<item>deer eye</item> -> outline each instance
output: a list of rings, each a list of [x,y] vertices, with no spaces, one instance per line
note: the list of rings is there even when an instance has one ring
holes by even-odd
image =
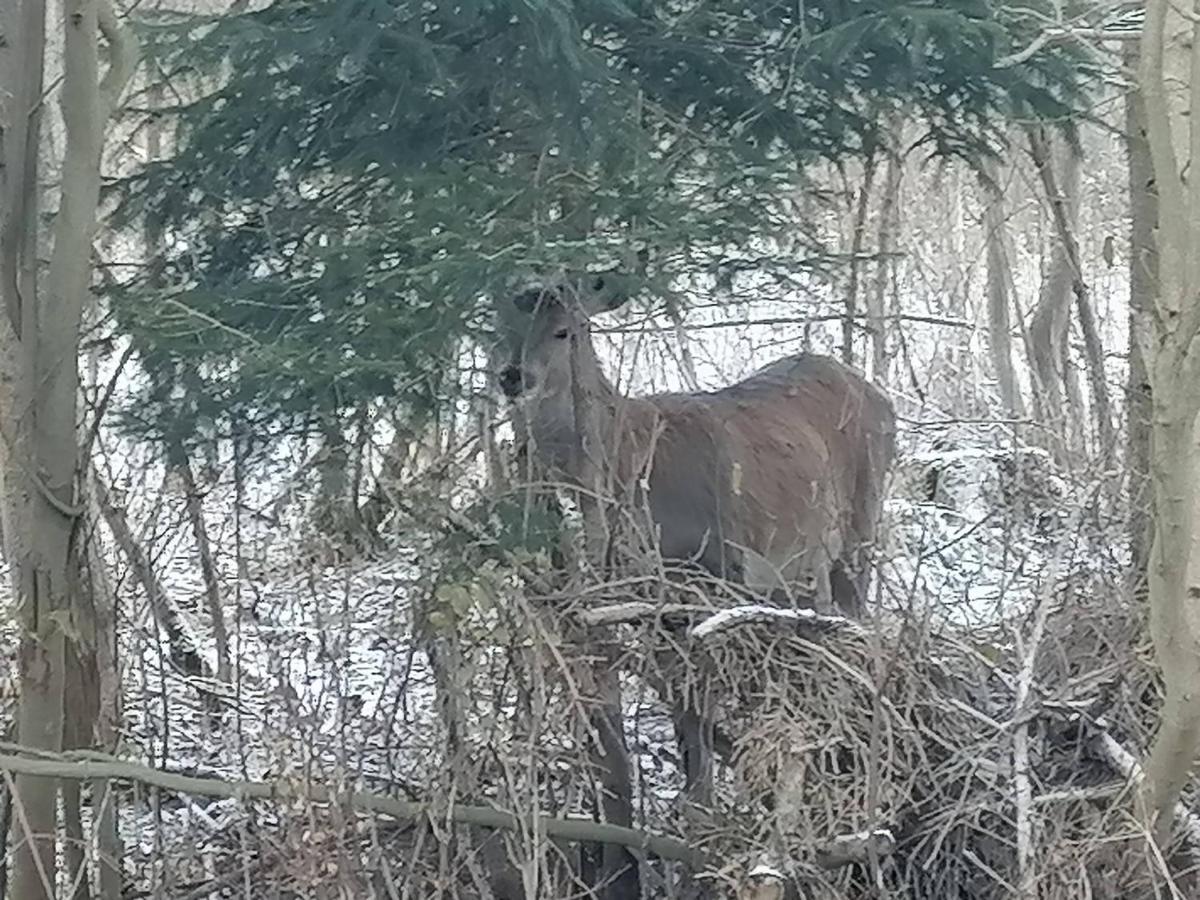
[[[554,337],[557,339],[566,339],[569,335],[569,328],[563,327],[554,332]]]
[[[599,291],[603,289],[605,285],[605,280],[603,276],[597,276],[594,280],[592,284],[592,290]]]

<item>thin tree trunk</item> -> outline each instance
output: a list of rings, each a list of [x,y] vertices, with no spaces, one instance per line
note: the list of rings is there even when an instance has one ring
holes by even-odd
[[[842,332],[842,360],[849,364],[853,364],[854,356],[854,333],[859,307],[858,299],[861,262],[860,258],[863,251],[870,197],[875,173],[876,163],[875,152],[870,152],[864,162],[862,184],[857,196],[853,218],[849,265],[849,276],[845,301],[846,312]]]
[[[985,195],[984,224],[987,255],[987,293],[989,344],[1001,399],[1007,414],[1015,418],[1024,418],[1025,410],[1013,363],[1012,349],[1011,300],[1010,289],[1013,283],[1011,267],[1007,250],[1007,216],[1005,208],[1003,188],[999,180],[999,169],[994,165],[989,165],[981,175],[981,183]]]
[[[1146,136],[1145,108],[1140,93],[1134,88],[1126,94],[1126,136],[1131,215],[1129,258],[1130,297],[1129,320],[1129,367],[1127,387],[1127,429],[1126,460],[1128,508],[1128,530],[1133,570],[1140,585],[1136,590],[1143,593],[1152,535],[1152,523],[1150,514],[1150,448],[1152,401],[1149,372],[1139,333],[1149,326],[1157,290],[1157,252],[1154,235],[1158,220],[1157,199],[1153,184],[1153,168]],[[1130,42],[1125,45],[1124,62],[1129,70],[1136,71],[1138,66],[1137,44]]]
[[[89,485],[88,539],[81,549],[83,570],[80,574],[80,598],[91,606],[95,630],[94,639],[97,691],[95,734],[96,743],[105,752],[118,752],[121,718],[120,675],[116,653],[116,596],[110,586],[94,530],[101,517],[94,501],[94,487]],[[118,829],[116,783],[106,780],[95,780],[91,786],[97,860],[99,895],[104,900],[120,900],[123,888],[121,864],[123,849]]]
[[[1082,263],[1076,234],[1078,226],[1080,156],[1076,148],[1068,146],[1065,182],[1060,188],[1057,181],[1043,134],[1036,129],[1029,128],[1029,136],[1032,150],[1042,183],[1049,201],[1058,244],[1064,254],[1084,343],[1088,379],[1091,391],[1099,455],[1102,464],[1107,462],[1115,448],[1111,403],[1104,368],[1104,353],[1089,289],[1083,277]]]
[[[64,723],[63,750],[91,749],[98,710],[98,676],[93,646],[88,639],[68,641],[67,654],[66,688],[64,694]],[[80,781],[70,780],[62,784],[63,807],[64,849],[67,883],[71,900],[89,900],[91,893],[86,851],[88,844],[83,825]],[[76,602],[76,612],[82,612],[88,604]]]
[[[681,368],[684,384],[688,391],[700,391],[700,383],[697,369],[691,347],[691,343],[682,312],[677,301],[674,297],[668,297],[666,305],[667,312],[671,321],[679,352]]]
[[[885,320],[885,301],[890,272],[894,264],[893,258],[895,238],[898,228],[898,203],[904,163],[901,153],[903,117],[898,117],[892,121],[890,132],[894,145],[889,152],[884,184],[878,238],[879,257],[875,264],[873,285],[868,300],[872,354],[871,376],[881,384],[887,383],[887,338]]]
[[[99,718],[100,692],[97,608],[88,577],[88,544],[93,533],[88,518],[81,518],[79,534],[84,535],[72,548],[72,608],[73,634],[66,644],[63,749],[68,750],[87,750],[94,746]],[[62,784],[66,874],[72,900],[88,900],[91,896],[87,849],[89,844],[83,825],[80,781],[70,780]]]
[[[1033,312],[1029,329],[1034,388],[1034,409],[1051,450],[1061,465],[1068,465],[1074,444],[1075,422],[1066,402],[1069,359],[1066,354],[1069,325],[1072,277],[1071,261],[1060,231],[1055,227],[1049,267],[1041,286],[1038,303]],[[1078,155],[1069,151],[1065,157],[1061,182],[1066,207],[1072,220],[1077,216],[1080,169]],[[1053,165],[1046,142],[1030,140],[1035,163],[1040,172]]]
[[[169,447],[170,464],[180,478],[185,495],[185,507],[197,547],[207,606],[214,640],[217,663],[217,678],[224,683],[230,683],[232,679],[232,669],[227,626],[223,608],[219,575],[213,555],[203,508],[203,502],[186,449],[176,441]]]
[[[410,443],[405,434],[397,430],[384,452],[380,470],[371,493],[361,506],[358,516],[367,534],[376,534],[384,519],[391,504],[390,500],[392,493],[404,474],[405,461],[409,451]]]
[[[347,535],[350,526],[349,505],[349,454],[341,422],[334,413],[322,414],[320,425],[321,445],[318,467],[319,478],[318,495],[314,504],[312,517],[314,526],[319,533],[329,538],[342,539]]]
[[[590,686],[596,702],[590,711],[590,724],[598,739],[592,747],[593,763],[600,776],[601,793],[600,804],[604,821],[631,828],[633,819],[633,791],[630,766],[623,727],[623,713],[619,671],[608,659],[591,662],[583,680]],[[602,463],[605,451],[600,428],[599,399],[583,386],[588,383],[579,370],[579,352],[573,335],[571,351],[572,401],[578,429],[577,470],[584,489],[579,498],[584,527],[586,568],[601,576],[606,572],[611,539],[608,517],[600,499],[611,494],[605,488]],[[600,883],[607,885],[600,896],[614,900],[640,897],[640,875],[637,862],[627,848],[606,844],[602,849]],[[603,640],[603,635],[590,634],[590,641]]]
[[[118,547],[129,563],[145,594],[153,616],[167,636],[170,658],[185,674],[213,678],[213,672],[197,651],[168,594],[155,572],[148,556],[130,528],[124,512],[112,499],[107,487],[94,469],[91,478],[96,500],[106,524]]]

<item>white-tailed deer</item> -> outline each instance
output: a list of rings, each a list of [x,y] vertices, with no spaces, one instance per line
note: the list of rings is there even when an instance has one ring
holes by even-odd
[[[634,278],[616,272],[548,283],[519,293],[499,311],[510,355],[498,378],[505,395],[521,403],[537,458],[550,470],[579,483],[585,471],[603,471],[606,484],[624,501],[649,509],[663,558],[697,561],[716,576],[738,581],[755,591],[810,595],[819,609],[837,607],[850,615],[861,610],[869,576],[867,551],[874,540],[886,473],[894,457],[895,416],[889,398],[849,367],[824,355],[800,354],[776,360],[740,382],[716,391],[632,397],[619,394],[601,371],[589,330],[590,315],[620,306],[629,298]],[[583,397],[602,445],[585,459],[582,426],[576,418]]]

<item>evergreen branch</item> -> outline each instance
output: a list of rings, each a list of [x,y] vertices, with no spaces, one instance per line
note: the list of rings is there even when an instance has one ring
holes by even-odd
[[[370,791],[337,791],[325,785],[279,779],[268,783],[194,776],[168,771],[92,751],[53,753],[5,744],[10,752],[0,753],[0,770],[29,775],[84,781],[110,779],[135,782],[179,793],[238,800],[257,799],[272,801],[305,800],[316,803],[342,803],[358,811],[379,813],[404,822],[442,813],[434,804],[401,800]],[[620,845],[668,860],[680,861],[699,869],[704,863],[704,854],[677,838],[578,817],[554,817],[538,814],[534,823],[500,809],[455,804],[445,812],[457,824],[512,831],[532,823],[545,837]]]

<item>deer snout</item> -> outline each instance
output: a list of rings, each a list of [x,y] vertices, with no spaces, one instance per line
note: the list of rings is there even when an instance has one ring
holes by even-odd
[[[515,398],[521,394],[525,386],[525,380],[521,369],[513,364],[502,369],[498,377],[500,388],[508,398]]]

